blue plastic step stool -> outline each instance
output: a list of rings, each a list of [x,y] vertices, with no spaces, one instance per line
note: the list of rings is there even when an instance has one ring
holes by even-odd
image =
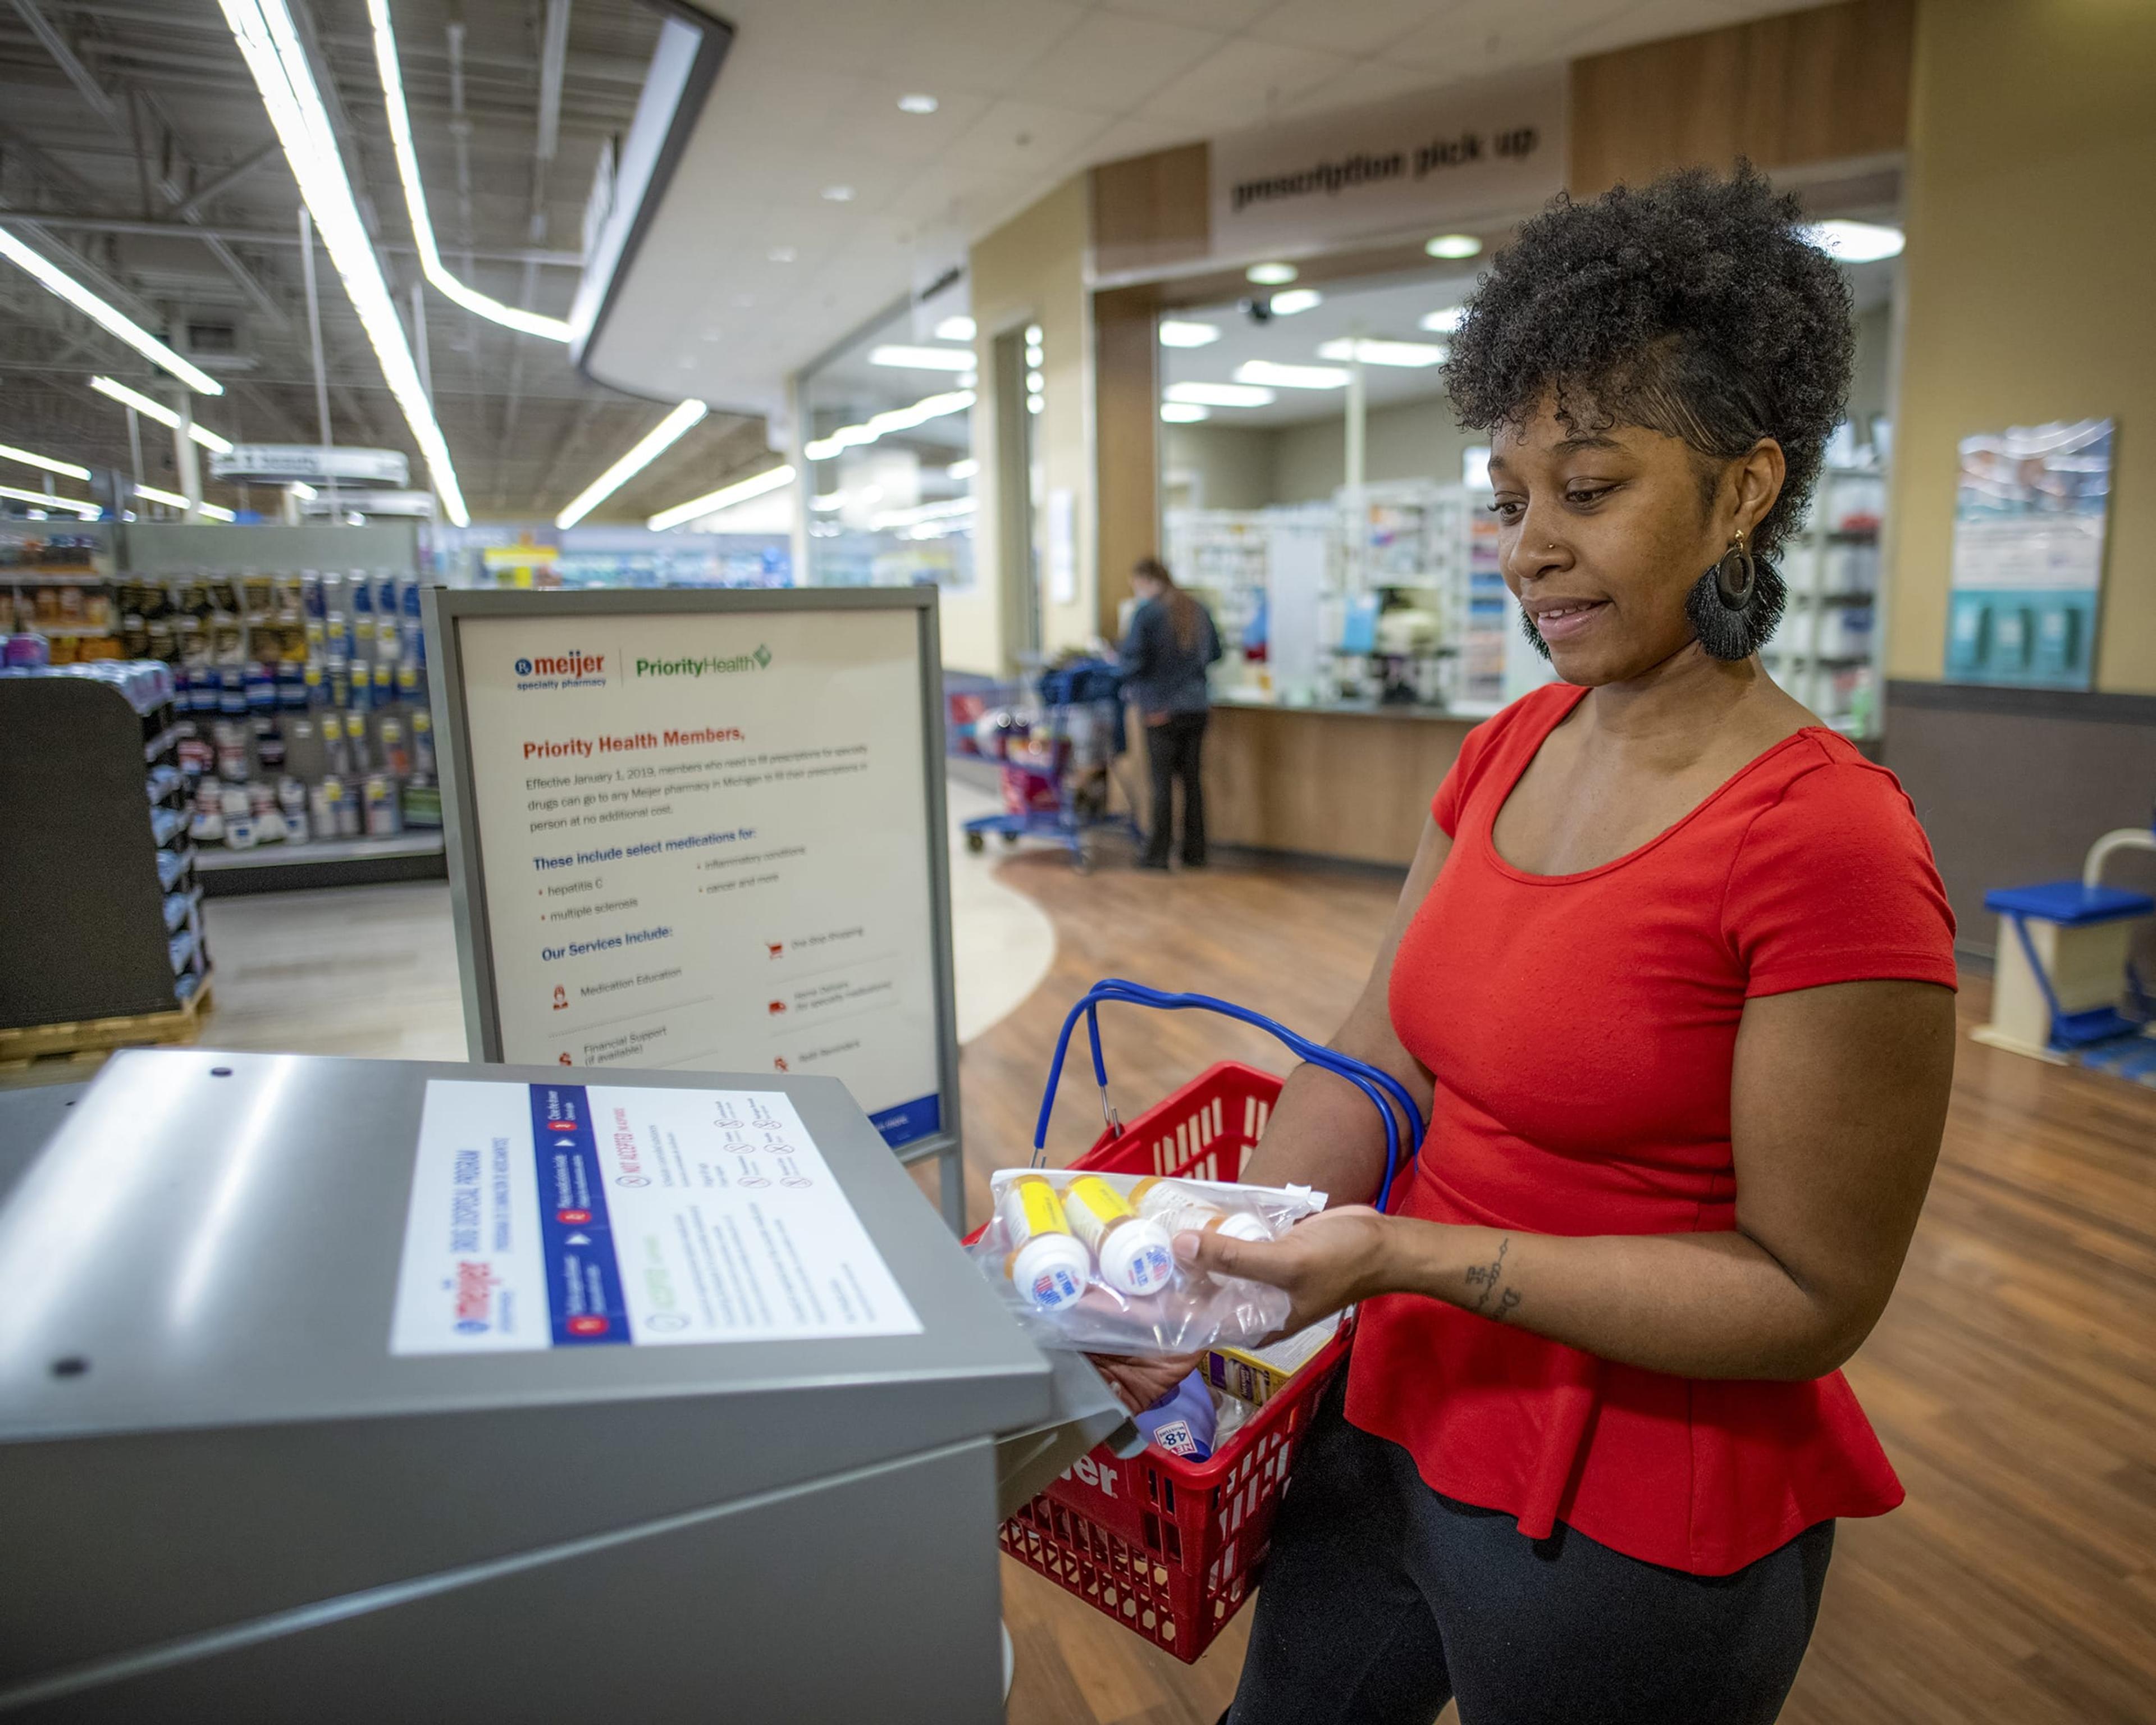
[[[2156,1045],[2140,1037],[2144,1025],[2120,1009],[2134,936],[2140,923],[2156,913],[2156,900],[2145,894],[2069,880],[1993,891],[1984,903],[2000,917],[1991,1023],[1973,1034],[1985,1044],[2055,1062],[2088,1057],[2083,1051],[2119,1043],[2099,1064],[2117,1068],[2121,1059],[2134,1065],[2134,1049],[2122,1038],[2143,1041],[2156,1070]]]

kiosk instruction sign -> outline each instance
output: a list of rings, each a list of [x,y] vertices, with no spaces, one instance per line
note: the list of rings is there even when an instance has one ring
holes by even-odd
[[[955,1061],[940,753],[932,591],[438,593],[429,594],[449,711],[439,726],[454,761],[448,803],[475,1057],[509,1063],[747,1070],[838,1077],[894,1148],[955,1148]]]

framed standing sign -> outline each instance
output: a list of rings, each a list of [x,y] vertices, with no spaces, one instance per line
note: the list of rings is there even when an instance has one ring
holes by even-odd
[[[957,1226],[963,1206],[937,597],[933,588],[899,589],[427,591],[426,622],[468,1039],[475,1060],[837,1076],[903,1161],[940,1156],[945,1212]]]

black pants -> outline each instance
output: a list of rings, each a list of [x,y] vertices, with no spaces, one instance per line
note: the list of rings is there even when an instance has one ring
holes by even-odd
[[[1427,1725],[1456,1696],[1462,1725],[1766,1725],[1775,1718],[1795,1677],[1814,1625],[1833,1541],[1834,1522],[1825,1521],[1731,1576],[1702,1578],[1624,1556],[1563,1525],[1543,1542],[1522,1538],[1512,1517],[1458,1503],[1429,1489],[1405,1450],[1347,1424],[1336,1387],[1315,1420],[1283,1502],[1257,1602],[1249,1651],[1229,1721],[1234,1725]]]
[[[1147,754],[1152,787],[1152,819],[1145,861],[1163,866],[1168,863],[1173,823],[1173,784],[1179,779],[1183,787],[1183,860],[1190,866],[1202,865],[1207,859],[1200,758],[1208,714],[1199,711],[1173,714],[1163,722],[1147,725]]]

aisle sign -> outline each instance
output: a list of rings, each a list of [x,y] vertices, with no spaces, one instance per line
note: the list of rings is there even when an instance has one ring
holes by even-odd
[[[839,1077],[892,1147],[956,1151],[956,1084],[943,807],[934,589],[504,593],[431,590],[427,596],[439,726],[446,751],[445,800],[473,1058],[589,1069],[613,1065]]]

